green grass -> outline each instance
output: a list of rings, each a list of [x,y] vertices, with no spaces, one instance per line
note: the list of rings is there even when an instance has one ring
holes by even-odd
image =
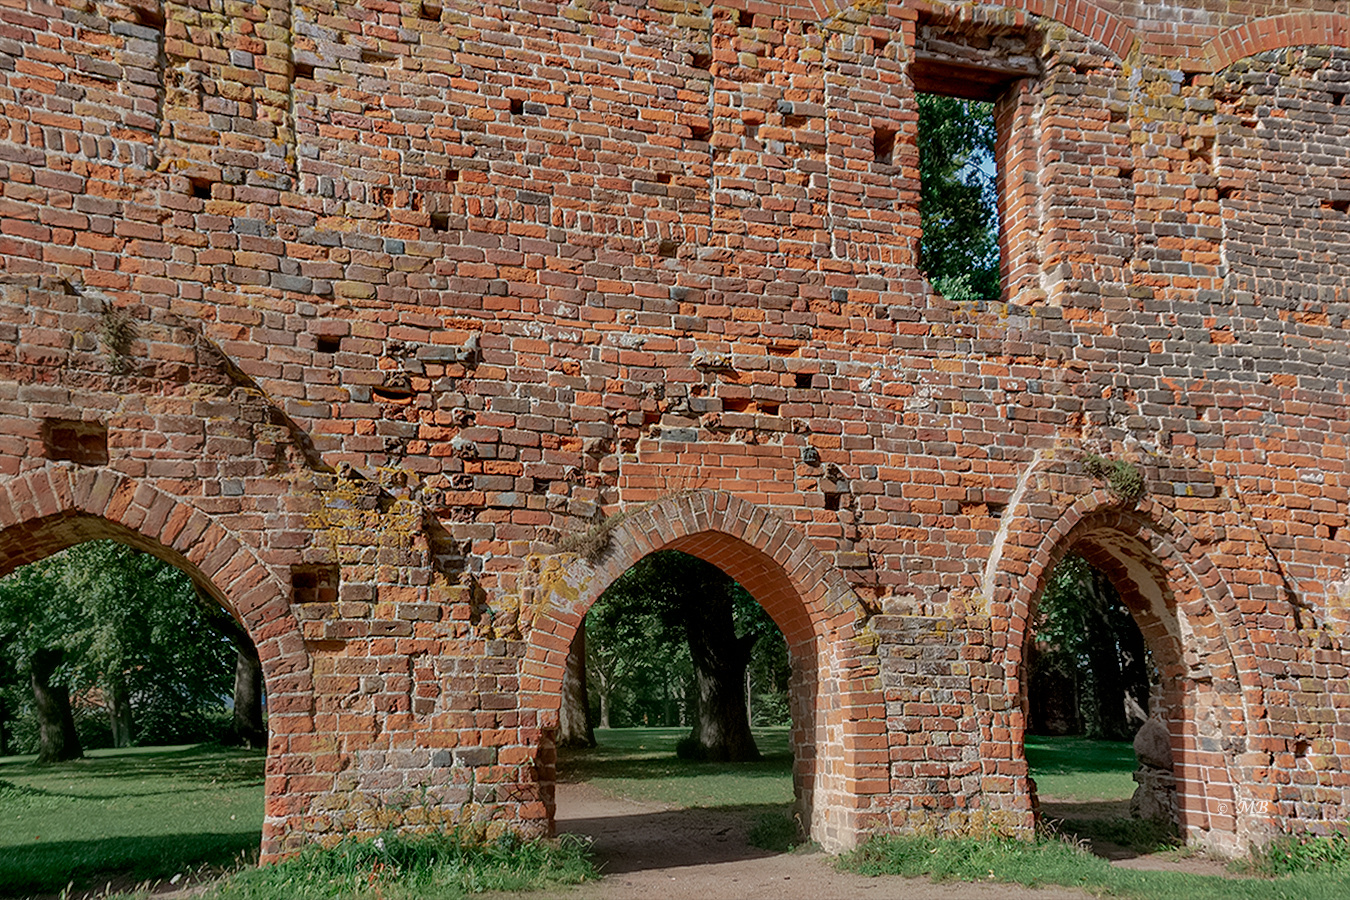
[[[114,877],[140,881],[170,877],[183,872],[257,857],[263,814],[263,753],[202,745],[93,751],[84,759],[53,766],[35,766],[32,757],[0,757],[0,894],[57,893],[73,880],[77,887]]]
[[[982,840],[904,836],[876,839],[838,860],[840,868],[868,875],[928,876],[936,881],[954,880],[1016,883],[1029,886],[1059,885],[1081,889],[1092,895],[1151,900],[1341,900],[1350,895],[1350,868],[1340,863],[1275,879],[1257,878],[1231,878],[1116,868],[1073,843],[1051,838],[1028,841],[995,838]]]
[[[538,841],[522,841],[509,834],[491,843],[461,842],[455,834],[401,835],[392,833],[370,840],[349,840],[327,850],[311,846],[297,856],[276,865],[243,870],[218,882],[203,895],[204,900],[367,900],[454,900],[485,891],[522,891],[562,884],[577,884],[597,876],[581,842],[563,840],[554,844]]]
[[[675,754],[676,741],[688,734],[687,728],[596,729],[597,747],[589,750],[562,750],[559,754],[559,778],[566,781],[585,781],[607,793],[639,801],[693,807],[745,806],[770,804],[788,806],[793,801],[792,760],[788,727],[754,728],[757,745],[764,758],[756,763],[712,763],[678,759]]]
[[[1131,742],[1096,741],[1077,737],[1050,737],[1028,736],[1025,740],[1026,758],[1040,797],[1077,801],[1126,799],[1132,795],[1135,785],[1131,776],[1137,766]]]

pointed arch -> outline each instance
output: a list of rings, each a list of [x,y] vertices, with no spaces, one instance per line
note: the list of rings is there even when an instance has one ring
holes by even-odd
[[[767,510],[722,491],[694,491],[663,498],[626,514],[610,531],[605,551],[593,564],[571,553],[535,560],[535,583],[525,611],[527,653],[522,672],[522,706],[540,710],[540,771],[543,799],[551,822],[554,811],[552,737],[557,727],[561,681],[568,648],[587,611],[604,590],[641,558],[661,550],[680,550],[719,567],[749,591],[782,629],[793,661],[794,779],[799,804],[809,816],[811,836],[832,850],[852,846],[870,823],[866,815],[867,797],[888,790],[886,738],[875,727],[883,706],[877,675],[876,645],[863,606],[845,580],[801,533]]]
[[[1225,852],[1241,852],[1250,836],[1264,828],[1245,814],[1244,781],[1230,745],[1261,725],[1249,708],[1260,699],[1251,695],[1240,673],[1254,671],[1257,663],[1236,602],[1221,575],[1185,527],[1162,506],[1148,500],[1130,508],[1102,489],[1073,501],[1052,520],[1025,516],[1009,523],[1008,550],[991,571],[995,632],[1002,632],[1007,695],[1026,699],[1022,666],[1036,606],[1057,563],[1070,553],[1079,553],[1108,576],[1137,621],[1164,677],[1162,712],[1172,734],[1180,823],[1188,838]],[[1010,721],[1012,759],[1023,761],[1024,711]],[[1021,784],[1016,793],[1029,792],[1029,786]]]
[[[258,651],[267,691],[269,720],[269,763],[265,777],[266,813],[263,825],[262,856],[265,861],[282,853],[285,836],[298,837],[296,816],[299,798],[289,788],[287,772],[296,767],[275,764],[279,758],[291,755],[296,737],[313,731],[314,696],[310,663],[299,625],[289,608],[289,587],[244,543],[221,524],[185,500],[107,469],[51,463],[0,483],[0,575],[88,540],[113,539],[155,556],[184,571],[243,625]]]

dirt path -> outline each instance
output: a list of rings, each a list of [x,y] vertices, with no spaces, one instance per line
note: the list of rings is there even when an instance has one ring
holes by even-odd
[[[587,784],[558,785],[558,831],[589,836],[604,878],[599,882],[561,891],[513,896],[522,900],[561,897],[613,900],[620,898],[656,898],[674,900],[829,900],[851,898],[898,900],[937,898],[944,900],[1084,900],[1089,894],[1060,888],[1032,890],[1005,884],[934,884],[926,880],[891,877],[872,878],[834,871],[829,855],[818,852],[775,854],[747,845],[745,816],[735,811],[675,808],[610,798]]]

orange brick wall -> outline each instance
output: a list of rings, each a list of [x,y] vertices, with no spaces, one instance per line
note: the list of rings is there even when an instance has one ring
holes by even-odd
[[[112,0],[103,3],[0,1],[0,571],[96,536],[123,539],[180,564],[248,626],[263,655],[272,707],[265,852],[388,825],[549,829],[553,810],[553,733],[562,655],[589,603],[636,558],[665,546],[695,551],[743,581],[781,624],[793,650],[796,795],[814,837],[835,849],[877,829],[1028,829],[1034,817],[1023,752],[1022,654],[1045,574],[1068,551],[1084,552],[1111,574],[1143,625],[1165,676],[1158,711],[1172,732],[1184,828],[1193,841],[1232,853],[1283,830],[1328,830],[1347,817],[1345,636],[1350,620],[1345,323],[1350,272],[1350,20],[1337,4],[1031,2],[1005,5],[657,4]],[[999,104],[1007,293],[1000,303],[948,303],[915,269],[919,190],[911,64],[925,28],[971,41],[1029,40],[1041,74],[1015,83]],[[1087,452],[1133,462],[1147,479],[1143,497],[1123,499],[1083,467]],[[897,136],[888,162],[874,152],[878,129]],[[558,549],[587,533],[597,559]]]

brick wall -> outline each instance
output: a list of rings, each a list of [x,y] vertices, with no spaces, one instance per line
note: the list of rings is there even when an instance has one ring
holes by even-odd
[[[1184,830],[1193,841],[1232,853],[1282,830],[1327,830],[1345,818],[1347,569],[1345,343],[1350,31],[1334,4],[1022,2],[1003,7],[536,3],[19,1],[0,5],[0,571],[93,537],[118,537],[179,564],[245,623],[262,651],[272,706],[264,848],[269,857],[311,839],[397,824],[549,829],[560,657],[591,600],[641,554],[669,546],[696,553],[742,580],[783,627],[793,653],[795,782],[802,820],[831,849],[884,829],[1028,829],[1035,813],[1023,755],[1023,651],[1044,577],[1067,551],[1084,552],[1111,575],[1142,625],[1165,675],[1157,706],[1172,735]],[[1006,296],[998,303],[952,303],[934,294],[914,265],[918,228],[915,76],[958,63],[1006,70],[998,104]],[[1123,495],[1083,466],[1088,452],[1131,462],[1146,478],[1143,496]],[[605,550],[595,561],[557,548],[586,533]]]

